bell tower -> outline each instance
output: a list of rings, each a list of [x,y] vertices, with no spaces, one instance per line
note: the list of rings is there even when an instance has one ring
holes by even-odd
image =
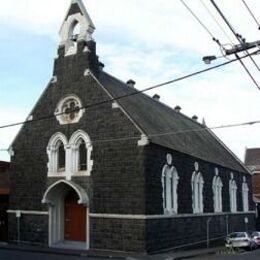
[[[65,78],[68,74],[75,79],[82,74],[84,70],[88,69],[95,73],[98,71],[98,57],[96,54],[96,44],[92,36],[94,32],[95,27],[82,1],[83,0],[71,0],[70,6],[66,14],[59,33],[60,37],[60,41],[58,49],[58,58],[56,58],[54,68],[54,76],[61,78]]]
[[[72,0],[71,4],[67,13],[64,20],[60,30],[60,36],[61,40],[60,45],[65,47],[65,55],[71,55],[77,53],[77,49],[78,41],[89,41],[93,40],[92,35],[95,29],[95,27],[81,0]]]

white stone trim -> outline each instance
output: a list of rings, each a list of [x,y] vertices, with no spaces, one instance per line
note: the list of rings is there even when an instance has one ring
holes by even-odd
[[[179,178],[178,173],[176,169],[172,163],[172,157],[171,153],[166,155],[166,159],[167,163],[164,166],[162,170],[161,180],[162,184],[162,197],[164,213],[167,214],[177,214],[178,210],[178,191],[177,193]]]
[[[61,39],[60,46],[65,46],[65,56],[77,54],[77,44],[71,39],[73,35],[73,31],[77,23],[80,27],[80,31],[78,37],[75,41],[79,41],[83,40],[88,41],[92,40],[92,34],[94,33],[95,27],[83,4],[80,0],[76,0],[71,3],[72,6],[73,3],[77,3],[82,13],[76,13],[68,16],[70,8],[72,7],[70,6],[60,30],[60,37]]]
[[[195,162],[194,165],[195,170],[192,175],[191,181],[192,195],[192,203],[193,213],[203,213],[204,208],[203,201],[203,192],[204,182],[203,177],[200,171],[199,170],[199,166],[198,162]]]
[[[140,133],[141,135],[146,136],[145,132],[142,130],[140,126],[136,123],[122,106],[120,106],[120,108],[121,110],[134,126]],[[112,101],[114,98],[110,93],[102,84],[95,76],[90,70],[90,74],[92,77],[103,90],[111,99]],[[105,73],[110,76],[112,77],[114,77],[110,75],[105,72],[102,73]]]
[[[59,101],[54,114],[60,125],[62,125],[78,123],[83,115],[85,111],[86,110],[82,108],[82,104],[81,99],[77,96],[73,94],[69,94],[71,95],[67,95],[64,97]],[[68,119],[65,113],[64,108],[65,104],[70,101],[76,103],[79,108],[79,110],[76,115],[74,119]]]
[[[11,214],[17,214],[17,212],[20,212],[23,216],[23,214],[26,215],[49,215],[49,212],[47,211],[42,211],[26,210],[10,210],[12,209],[6,211],[8,212],[6,213]]]
[[[73,133],[69,141],[70,149],[70,156],[69,161],[70,163],[69,168],[72,176],[90,176],[91,174],[92,169],[93,165],[93,161],[91,158],[93,148],[89,135],[85,132],[81,130],[77,130],[77,131]],[[79,144],[80,146],[79,139],[83,139],[86,145],[87,154],[87,158],[86,163],[87,161],[87,170],[85,171],[79,171],[78,167],[79,165]]]
[[[249,189],[248,185],[246,181],[246,177],[244,175],[243,179],[242,188],[242,199],[243,209],[246,213],[249,209]]]
[[[237,212],[237,188],[236,181],[234,179],[234,174],[231,171],[230,175],[229,186],[230,205],[230,210],[232,213]]]
[[[146,135],[142,134],[140,140],[138,140],[138,146],[145,146],[149,144],[149,139]]]
[[[79,198],[78,203],[79,204],[89,205],[89,199],[87,194],[83,188],[82,188],[77,184],[71,181],[63,180],[59,180],[51,185],[45,192],[42,201],[42,203],[49,204],[53,203],[52,202],[51,194],[54,188],[59,186],[61,184],[65,184],[71,187],[77,194]]]
[[[48,162],[47,166],[48,170],[48,177],[64,177],[65,175],[65,171],[59,171],[58,170],[58,151],[57,153],[58,147],[58,143],[59,141],[63,143],[65,151],[65,156],[66,154],[66,147],[68,143],[67,137],[63,134],[59,132],[56,132],[50,139],[46,150],[48,157]],[[66,160],[65,162],[65,169],[66,171]]]
[[[207,213],[199,214],[201,213],[195,214],[172,214],[164,215],[166,214],[154,215],[145,215],[139,214],[141,215],[135,214],[111,214],[93,213],[89,213],[89,217],[94,218],[103,218],[122,219],[137,219],[142,220],[153,219],[157,219],[176,218],[183,218],[198,217],[217,216],[236,215],[255,214],[255,211],[249,211],[247,212],[240,212],[232,213],[228,212],[216,213]]]
[[[89,199],[87,194],[85,190],[79,185],[73,182],[65,180],[59,180],[53,184],[46,190],[42,200],[42,203],[48,204],[49,210],[49,237],[48,242],[49,246],[54,246],[58,243],[63,243],[64,239],[64,194],[71,188],[76,192],[79,198],[78,203],[84,205],[86,208],[86,239],[85,248],[88,249],[89,247]]]
[[[223,184],[219,175],[219,173],[218,168],[215,168],[215,175],[213,179],[212,186],[213,195],[214,209],[215,212],[222,212],[222,190]]]

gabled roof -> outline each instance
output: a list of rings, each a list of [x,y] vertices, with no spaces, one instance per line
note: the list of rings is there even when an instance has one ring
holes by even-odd
[[[249,148],[251,149],[246,149],[245,160],[245,164],[251,166],[255,166],[260,165],[260,148]]]
[[[65,16],[64,22],[63,23],[67,20],[69,16],[75,14],[80,13],[86,20],[90,28],[93,28],[91,29],[95,30],[95,26],[83,3],[82,4],[82,0],[72,0],[68,10]],[[61,33],[63,25],[62,25],[60,30],[60,34]]]
[[[144,94],[136,95],[121,99],[117,101],[125,110],[139,127],[142,129],[145,134],[149,136],[149,140],[153,143],[202,159],[237,171],[249,173],[241,161],[207,128],[182,114]],[[109,92],[113,97],[117,97],[135,92],[137,91],[126,84],[104,72],[101,72],[99,79],[101,83]],[[169,132],[173,132],[176,134],[160,135],[156,135],[160,133],[166,133]]]

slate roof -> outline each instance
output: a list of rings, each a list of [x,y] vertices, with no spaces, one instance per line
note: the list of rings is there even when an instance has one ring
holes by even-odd
[[[160,102],[157,101],[145,94],[136,95],[121,99],[116,101],[121,105],[134,121],[143,131],[147,135],[152,143],[160,145],[201,159],[207,161],[241,172],[248,172],[244,167],[242,162],[239,161],[212,132],[204,126],[200,124]],[[116,97],[135,92],[137,91],[126,84],[110,75],[105,72],[101,72],[99,79],[101,83],[113,97]],[[150,136],[150,135],[167,132],[177,132],[178,134],[155,136]],[[197,131],[185,131],[190,129]]]
[[[251,148],[246,150],[245,160],[245,164],[251,166],[255,166],[260,165],[260,148]]]

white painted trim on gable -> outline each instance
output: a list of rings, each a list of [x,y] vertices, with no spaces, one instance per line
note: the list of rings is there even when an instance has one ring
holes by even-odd
[[[119,102],[119,105],[122,111],[126,116],[132,123],[141,134],[142,135],[147,137],[147,135],[145,133],[141,128],[131,117],[128,113],[120,104]],[[114,98],[111,94],[101,83],[95,76],[91,71],[89,72],[92,77],[97,83],[105,92],[111,99],[115,99]],[[104,73],[106,73],[105,71]]]
[[[15,213],[20,212],[21,214],[28,215],[49,215],[49,212],[47,211],[42,211],[26,210],[10,210],[12,209],[6,211],[8,212],[6,213],[11,214],[17,214]]]
[[[231,212],[211,213],[207,213],[199,214],[201,213],[195,214],[175,214],[163,215],[165,214],[157,215],[142,215],[122,214],[107,214],[95,213],[91,213],[90,212],[89,217],[94,218],[104,218],[123,219],[137,219],[141,220],[152,219],[156,219],[175,218],[181,218],[200,217],[213,216],[232,215],[236,215],[251,214],[255,214],[255,211],[250,211],[246,212],[237,212],[231,213]]]

